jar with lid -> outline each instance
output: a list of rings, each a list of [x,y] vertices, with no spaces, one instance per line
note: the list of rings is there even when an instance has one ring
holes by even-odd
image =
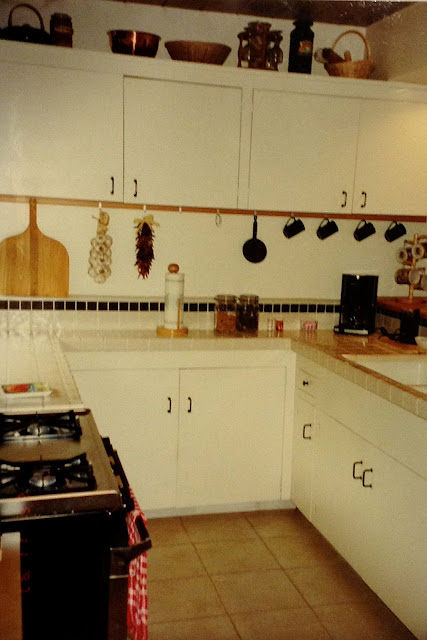
[[[254,295],[240,295],[237,307],[237,322],[236,324],[237,330],[246,333],[257,333],[259,320],[259,297]]]
[[[215,332],[219,334],[227,334],[234,333],[236,329],[237,298],[233,295],[225,294],[220,294],[215,297]]]

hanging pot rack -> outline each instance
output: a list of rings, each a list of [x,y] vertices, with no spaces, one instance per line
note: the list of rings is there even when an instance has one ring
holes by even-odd
[[[46,197],[4,195],[0,194],[0,202],[11,203],[29,203],[30,198],[34,198],[38,205],[50,205],[84,207],[118,209],[144,210],[169,212],[174,213],[194,213],[220,215],[239,215],[279,217],[285,217],[296,216],[300,218],[314,218],[321,219],[329,216],[341,220],[366,220],[387,221],[391,222],[403,219],[407,222],[427,223],[427,216],[403,216],[379,214],[345,213],[330,213],[279,211],[230,208],[222,208],[149,204],[138,204],[113,201],[86,200]]]

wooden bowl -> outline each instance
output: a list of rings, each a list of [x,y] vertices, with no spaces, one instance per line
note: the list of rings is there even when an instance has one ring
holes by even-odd
[[[191,41],[169,41],[164,44],[170,56],[174,60],[178,60],[219,65],[223,65],[232,49],[226,45],[218,43]]]
[[[161,38],[157,35],[149,33],[130,30],[113,30],[108,32],[112,52],[117,53],[149,57],[155,57],[157,53],[159,42]]]

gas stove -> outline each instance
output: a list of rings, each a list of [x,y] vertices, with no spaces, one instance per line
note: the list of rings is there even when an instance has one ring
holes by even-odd
[[[14,620],[9,623],[19,627],[23,640],[57,640],[59,631],[62,640],[126,640],[127,603],[129,563],[150,548],[151,542],[141,515],[135,523],[139,533],[137,541],[129,547],[127,520],[135,505],[118,455],[107,438],[101,438],[91,411],[87,410],[49,413],[0,414],[0,535],[20,532],[21,622]]]
[[[0,518],[3,529],[8,519],[86,512],[97,510],[115,510],[123,508],[123,499],[106,450],[90,411],[80,412],[70,411],[63,413],[15,415],[0,414]]]

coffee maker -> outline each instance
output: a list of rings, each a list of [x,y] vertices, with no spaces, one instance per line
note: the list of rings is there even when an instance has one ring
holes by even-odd
[[[375,332],[375,323],[377,300],[378,276],[372,275],[350,274],[342,274],[342,280],[340,310],[339,324],[333,328],[336,333],[345,334],[367,335]]]

